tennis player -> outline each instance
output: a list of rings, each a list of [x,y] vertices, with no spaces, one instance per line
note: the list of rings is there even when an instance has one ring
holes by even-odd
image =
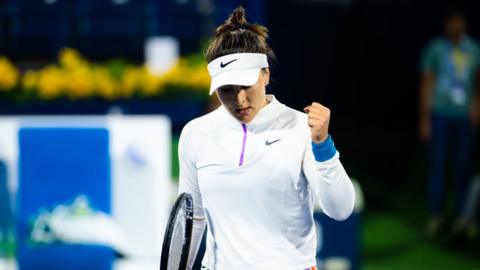
[[[324,212],[333,219],[344,220],[352,213],[355,198],[353,186],[339,159],[339,154],[328,131],[331,110],[314,101],[304,108],[305,113],[294,110],[281,103],[272,95],[266,95],[266,87],[269,83],[269,61],[274,55],[267,42],[268,32],[264,26],[248,23],[245,18],[245,10],[240,6],[234,11],[223,25],[219,26],[207,49],[208,70],[211,77],[210,94],[216,93],[222,105],[214,111],[189,122],[182,131],[179,144],[180,174],[179,192],[191,193],[194,201],[194,227],[188,268],[192,268],[206,224],[208,224],[206,253],[203,262],[203,269],[215,270],[236,269],[281,269],[292,270],[315,269],[316,238],[313,216],[314,200],[318,201]]]

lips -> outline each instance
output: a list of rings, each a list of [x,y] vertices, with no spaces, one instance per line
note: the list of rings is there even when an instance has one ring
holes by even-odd
[[[250,114],[252,110],[252,108],[250,107],[246,107],[244,108],[240,108],[235,110],[235,112],[239,115],[245,116]]]

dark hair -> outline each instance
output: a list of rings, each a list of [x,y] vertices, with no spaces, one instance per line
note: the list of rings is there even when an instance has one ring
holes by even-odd
[[[215,59],[222,56],[235,53],[262,53],[267,54],[269,61],[276,58],[272,50],[267,43],[268,35],[268,31],[266,27],[258,24],[252,24],[247,21],[245,17],[245,8],[241,7],[236,8],[225,22],[216,29],[215,34],[210,41],[206,53],[207,62],[210,62]]]
[[[444,20],[447,21],[450,19],[455,18],[461,18],[465,20],[466,20],[466,15],[465,11],[463,7],[457,4],[448,5],[445,11]]]

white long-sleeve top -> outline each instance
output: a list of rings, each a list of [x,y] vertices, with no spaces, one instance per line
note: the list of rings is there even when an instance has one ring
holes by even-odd
[[[251,122],[243,124],[237,120],[222,106],[210,113],[189,122],[182,131],[179,143],[180,175],[179,192],[188,192],[193,196],[195,222],[194,237],[191,254],[195,257],[204,227],[201,220],[206,220],[208,225],[206,253],[202,264],[212,270],[235,269],[270,269],[301,270],[315,265],[316,241],[313,213],[314,198],[318,201],[324,213],[337,220],[347,219],[353,209],[355,196],[353,186],[339,159],[338,151],[329,159],[322,162],[316,161],[312,151],[311,136],[306,114],[292,109],[278,102],[274,96],[269,95],[270,103],[260,110]]]

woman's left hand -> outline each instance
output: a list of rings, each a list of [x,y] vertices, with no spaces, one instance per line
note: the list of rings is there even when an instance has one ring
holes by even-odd
[[[328,130],[330,118],[330,110],[326,107],[314,101],[312,104],[304,108],[304,112],[308,114],[308,124],[311,130],[311,137],[313,142],[318,144],[324,141],[328,138]]]

